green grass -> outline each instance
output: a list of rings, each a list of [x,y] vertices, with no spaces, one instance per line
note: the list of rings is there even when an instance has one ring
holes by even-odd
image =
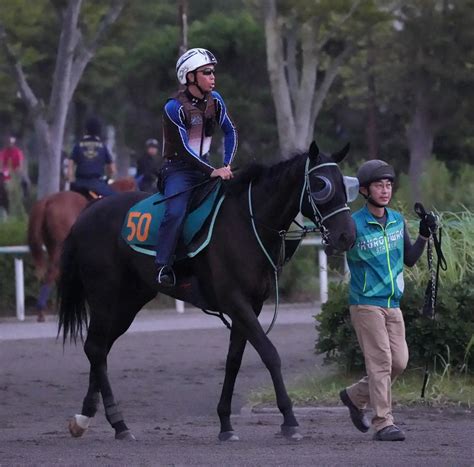
[[[392,394],[394,404],[407,405],[414,405],[419,404],[437,406],[461,406],[471,408],[474,403],[474,375],[445,372],[441,374],[432,374],[429,379],[424,402],[420,396],[423,378],[423,369],[414,369],[408,371],[394,383]],[[301,378],[288,388],[289,394],[295,406],[305,406],[312,405],[319,406],[340,404],[339,397],[339,391],[357,381],[361,375],[350,375],[334,374],[325,377],[309,376]],[[251,405],[270,404],[275,404],[273,388],[265,388],[251,393],[250,400]]]
[[[474,212],[464,205],[461,211],[456,213],[447,211],[439,213],[443,228],[442,239],[442,247],[447,263],[448,269],[440,273],[440,282],[442,286],[449,286],[458,282],[468,273],[474,271]],[[414,267],[405,269],[406,275],[406,280],[412,280],[418,283],[426,283],[427,279],[427,263],[425,257]],[[418,230],[418,220],[411,220],[409,223],[412,239],[416,237]]]

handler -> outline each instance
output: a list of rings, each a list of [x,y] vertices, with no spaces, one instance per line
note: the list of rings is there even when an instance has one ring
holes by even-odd
[[[433,215],[428,215],[420,221],[419,235],[414,244],[411,243],[404,218],[400,213],[387,208],[391,200],[395,173],[393,167],[381,160],[370,160],[360,167],[357,174],[361,193],[367,201],[364,207],[352,215],[356,226],[356,242],[347,257],[351,274],[350,289],[350,316],[364,357],[367,376],[339,393],[341,400],[349,409],[351,419],[358,431],[367,432],[371,426],[363,410],[369,404],[373,410],[372,426],[375,430],[374,440],[383,441],[404,441],[405,433],[394,424],[392,412],[391,386],[396,377],[405,370],[408,360],[408,349],[405,337],[405,327],[402,312],[398,306],[404,290],[403,265],[412,267],[420,257],[436,221]]]

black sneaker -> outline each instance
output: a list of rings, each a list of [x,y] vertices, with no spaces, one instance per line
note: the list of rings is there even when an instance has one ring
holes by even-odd
[[[376,432],[373,439],[379,441],[405,441],[405,434],[400,428],[395,425],[390,425]]]
[[[370,422],[364,412],[360,409],[352,402],[347,393],[346,388],[339,393],[340,399],[343,403],[349,409],[350,415],[351,420],[356,428],[361,432],[365,433],[369,430],[370,426]]]
[[[157,280],[158,284],[165,287],[174,287],[176,284],[176,277],[173,270],[170,266],[164,265],[160,267],[159,267],[158,271]]]

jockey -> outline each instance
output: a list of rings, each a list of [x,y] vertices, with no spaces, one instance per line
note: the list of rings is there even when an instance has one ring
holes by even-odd
[[[163,154],[164,162],[161,173],[164,195],[168,196],[184,191],[206,179],[219,177],[226,180],[233,176],[230,166],[237,148],[237,131],[227,113],[223,99],[215,90],[215,68],[217,61],[214,55],[206,49],[195,48],[187,51],[177,60],[176,71],[179,84],[186,86],[166,101],[163,113]],[[192,192],[192,189],[166,201],[166,211],[158,232],[156,264],[158,269],[157,283],[164,286],[174,286],[175,277],[172,267],[176,245],[182,230]],[[220,126],[225,136],[223,166],[216,169],[210,163],[208,158],[212,136],[217,125]]]
[[[114,163],[111,155],[108,149],[101,139],[101,126],[99,120],[95,118],[89,118],[85,124],[86,133],[83,137],[74,147],[70,158],[68,162],[67,177],[68,181],[71,182],[71,190],[84,194],[91,191],[101,196],[108,196],[115,192],[103,179],[105,168],[108,177],[112,177],[116,172]],[[75,174],[75,181],[72,182]]]

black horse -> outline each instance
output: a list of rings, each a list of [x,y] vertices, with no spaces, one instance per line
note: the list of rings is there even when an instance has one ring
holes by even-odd
[[[153,258],[133,251],[122,239],[120,233],[125,216],[131,206],[149,195],[142,193],[120,194],[97,202],[82,212],[65,243],[62,259],[62,271],[59,287],[60,305],[58,334],[63,329],[64,342],[68,335],[75,341],[90,316],[84,350],[91,364],[89,386],[80,415],[76,415],[69,425],[72,436],[80,436],[88,426],[89,419],[95,415],[101,393],[107,419],[114,429],[116,439],[133,439],[115,402],[107,373],[107,356],[115,340],[128,329],[140,309],[160,292],[202,306],[202,300],[212,309],[225,313],[232,322],[223,389],[217,409],[220,420],[220,440],[238,440],[230,421],[233,390],[247,340],[253,345],[271,374],[278,406],[283,415],[282,434],[290,438],[299,439],[298,424],[282,378],[280,356],[257,320],[264,302],[268,298],[274,278],[274,268],[270,265],[269,256],[275,262],[281,246],[281,231],[287,230],[299,211],[322,227],[328,246],[340,250],[348,250],[355,240],[355,228],[349,211],[342,175],[337,165],[346,155],[348,147],[331,156],[321,155],[314,142],[308,152],[270,167],[250,166],[228,183],[226,196],[216,221],[211,244],[195,257],[178,263],[176,268],[177,276],[187,275],[194,280],[186,287],[160,288],[155,281],[156,274]],[[253,207],[253,217],[249,211],[249,193]]]

